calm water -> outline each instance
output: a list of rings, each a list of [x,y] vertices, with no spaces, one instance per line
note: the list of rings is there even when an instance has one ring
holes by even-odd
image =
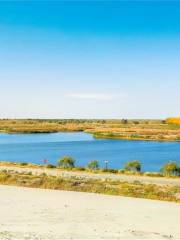
[[[166,162],[170,160],[175,160],[180,163],[180,143],[176,142],[154,142],[138,141],[94,139],[91,134],[81,133],[53,133],[51,134],[0,134],[0,161],[30,162],[39,164],[43,164],[43,159],[48,159],[49,163],[56,164],[57,159],[65,155],[72,155],[76,160],[76,165],[81,166],[86,165],[89,160],[98,160],[103,168],[105,159],[109,161],[109,168],[122,168],[126,161],[135,160],[140,160],[143,167],[143,171],[159,171],[160,167]]]

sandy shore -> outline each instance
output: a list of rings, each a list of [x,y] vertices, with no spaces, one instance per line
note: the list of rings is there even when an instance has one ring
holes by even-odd
[[[0,239],[23,240],[27,239],[44,240],[49,239],[53,240],[66,239],[180,239],[180,230],[179,226],[180,216],[180,204],[159,201],[112,196],[108,196],[95,194],[61,191],[37,189],[26,188],[0,185]]]

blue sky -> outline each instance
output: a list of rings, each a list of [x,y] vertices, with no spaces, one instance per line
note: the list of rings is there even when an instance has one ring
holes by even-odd
[[[165,118],[169,116],[180,116],[180,17],[180,2],[175,1],[71,1],[0,1],[0,84],[1,88],[0,101],[0,118],[7,118]]]

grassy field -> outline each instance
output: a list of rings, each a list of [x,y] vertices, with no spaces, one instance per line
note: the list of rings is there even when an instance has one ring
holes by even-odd
[[[134,181],[133,183],[119,181],[107,179],[87,179],[80,177],[74,177],[68,178],[60,176],[51,176],[44,173],[40,174],[34,174],[30,171],[31,172],[25,172],[19,173],[21,172],[2,170],[0,173],[0,184],[39,188],[74,191],[85,192],[100,193],[104,194],[125,196],[141,198],[154,199],[168,201],[180,202],[180,186],[172,186],[164,185],[160,187],[154,184],[144,184],[138,181]]]
[[[31,119],[19,120],[13,119],[15,120],[0,119],[0,131],[10,133],[50,133],[57,132],[84,131],[92,134],[96,138],[124,139],[133,140],[146,140],[169,141],[180,141],[180,129],[179,118],[171,118],[173,119],[161,120],[128,120],[124,119],[120,120],[94,120],[78,119],[80,120],[71,119],[57,120],[59,119],[49,120],[45,120],[37,119],[39,120]]]

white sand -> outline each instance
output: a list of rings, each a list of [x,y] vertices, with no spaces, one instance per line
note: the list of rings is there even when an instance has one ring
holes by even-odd
[[[95,194],[61,191],[37,189],[7,186],[0,186],[0,239],[10,239],[14,240],[18,239],[51,239],[49,240],[60,239],[180,239],[180,204],[167,202],[114,196],[108,196]]]

